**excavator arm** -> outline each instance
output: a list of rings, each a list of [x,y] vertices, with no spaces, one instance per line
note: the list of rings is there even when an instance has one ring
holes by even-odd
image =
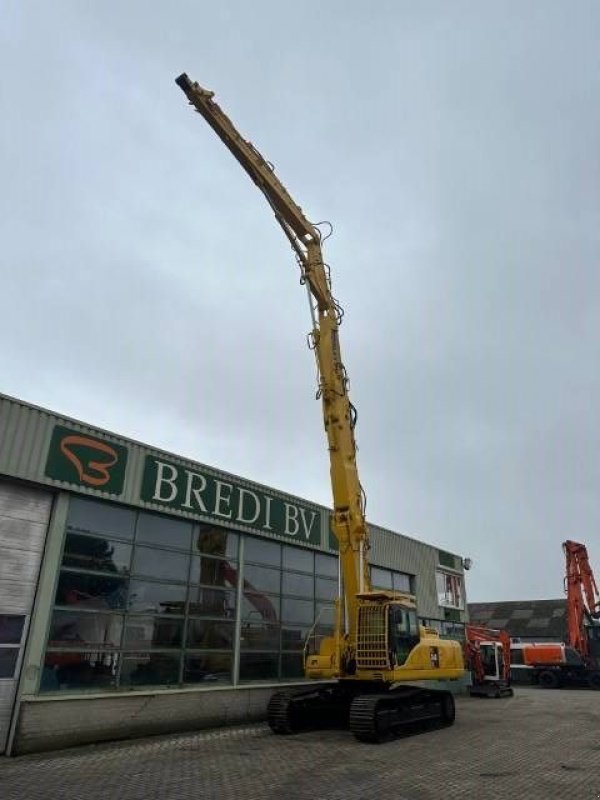
[[[176,79],[177,85],[184,91],[190,103],[202,116],[244,169],[266,198],[298,257],[305,277],[320,309],[335,313],[336,307],[322,261],[317,258],[309,259],[309,249],[316,256],[320,255],[321,232],[307,219],[302,210],[293,200],[275,174],[272,166],[249,141],[243,139],[229,118],[213,99],[214,93],[203,88],[184,73]]]
[[[308,287],[313,327],[310,338],[316,357],[319,376],[319,389],[330,456],[330,470],[334,509],[332,527],[339,544],[347,607],[348,638],[352,647],[356,637],[356,595],[370,590],[370,585],[366,553],[368,546],[368,531],[365,518],[364,497],[357,469],[354,430],[356,415],[348,395],[348,379],[341,355],[338,332],[342,313],[332,293],[328,270],[323,259],[321,231],[311,223],[276,176],[273,168],[252,144],[241,136],[231,121],[214,100],[214,93],[203,88],[184,73],[175,80],[191,104],[207,122],[265,196],[296,255],[301,271],[301,281]]]
[[[565,588],[567,596],[567,629],[569,645],[579,652],[585,661],[589,660],[590,654],[589,640],[584,622],[593,620],[597,621],[600,617],[600,595],[590,563],[586,546],[580,543],[568,540],[563,543],[566,562]]]

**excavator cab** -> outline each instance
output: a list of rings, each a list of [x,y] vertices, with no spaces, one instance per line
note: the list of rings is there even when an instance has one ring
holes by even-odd
[[[480,651],[484,677],[484,681],[498,681],[502,679],[502,675],[504,656],[504,649],[501,643],[497,642],[480,643]]]
[[[472,683],[469,692],[472,696],[493,697],[499,698],[512,696],[513,692],[510,686],[510,638],[506,631],[489,629],[480,626],[467,624],[466,628],[465,653],[468,666],[471,673]]]
[[[388,636],[390,663],[392,667],[404,665],[408,656],[420,640],[419,627],[416,610],[400,603],[392,603],[387,607],[388,613]]]

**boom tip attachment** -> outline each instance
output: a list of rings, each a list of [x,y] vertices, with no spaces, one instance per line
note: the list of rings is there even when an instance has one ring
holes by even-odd
[[[192,82],[189,78],[188,75],[184,72],[178,76],[175,80],[176,83],[184,92],[192,88]]]

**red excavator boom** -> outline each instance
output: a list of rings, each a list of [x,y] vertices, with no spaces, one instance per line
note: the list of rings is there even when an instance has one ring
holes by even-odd
[[[565,589],[567,596],[567,634],[568,644],[580,654],[586,663],[590,661],[590,647],[589,638],[585,623],[597,620],[600,616],[600,595],[589,560],[586,545],[569,540],[562,543],[566,561]]]

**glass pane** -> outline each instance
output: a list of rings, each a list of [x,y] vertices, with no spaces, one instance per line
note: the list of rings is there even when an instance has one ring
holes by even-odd
[[[227,561],[200,555],[193,555],[190,578],[190,583],[199,583],[211,586],[226,586],[233,587],[237,586],[238,572],[237,564]]]
[[[338,594],[338,585],[337,580],[335,580],[324,578],[316,578],[315,585],[315,593],[318,598],[324,600],[335,600]]]
[[[19,653],[19,649],[15,647],[16,648],[0,648],[0,678],[11,678],[15,677],[15,671]]]
[[[66,537],[62,565],[84,569],[124,574],[128,574],[131,557],[131,545],[92,536],[72,533],[68,533]]]
[[[303,575],[295,573],[283,573],[282,574],[282,594],[297,595],[308,597],[314,597],[314,579],[312,575]]]
[[[169,617],[140,617],[131,615],[127,619],[123,647],[129,649],[134,649],[138,650],[153,647],[175,647],[180,648],[182,644],[183,632],[183,620]]]
[[[282,679],[304,678],[303,653],[282,653]]]
[[[184,683],[231,683],[232,665],[232,656],[228,653],[208,653],[206,654],[186,654],[184,665]]]
[[[314,568],[314,556],[313,552],[295,547],[283,546],[283,568],[288,569],[312,573]]]
[[[135,545],[132,569],[133,574],[165,579],[166,580],[188,582],[189,555],[165,550],[161,550]]]
[[[279,570],[247,564],[244,569],[244,588],[247,590],[256,590],[260,592],[269,592],[275,594],[280,594],[280,578],[281,574]]]
[[[288,622],[311,625],[314,620],[314,606],[313,601],[299,600],[288,598],[282,598],[282,619]]]
[[[250,561],[279,567],[281,563],[281,545],[273,542],[252,537],[246,537],[244,547],[244,557],[245,561]]]
[[[401,573],[393,573],[393,587],[395,591],[411,593],[411,576]]]
[[[332,577],[337,579],[338,575],[338,558],[322,554],[323,553],[315,553],[315,572],[318,574]]]
[[[135,612],[167,613],[184,614],[187,589],[185,585],[166,584],[151,582],[136,581],[131,581],[129,600],[129,610]]]
[[[278,620],[279,616],[280,598],[277,596],[268,596],[255,591],[247,591],[244,592],[243,598],[242,619],[249,619],[273,621]]]
[[[66,646],[82,648],[94,648],[99,649],[119,647],[120,643],[123,620],[122,615],[87,612],[55,611],[52,617],[48,643],[48,647],[57,646]]]
[[[238,544],[239,538],[237,534],[226,529],[214,527],[203,526],[195,533],[193,548],[194,552],[199,552],[210,555],[237,560],[238,554]]]
[[[189,599],[189,614],[191,615],[234,619],[235,615],[236,597],[234,590],[211,589],[199,587],[191,587]]]
[[[316,617],[320,629],[329,629],[333,630],[335,623],[335,607],[332,605],[318,603],[316,609]]]
[[[392,571],[382,569],[375,567],[371,567],[371,582],[374,589],[384,589],[389,590],[393,589]]]
[[[269,680],[277,680],[278,676],[279,655],[276,653],[252,653],[242,653],[240,656],[240,680],[244,681]]]
[[[25,620],[25,615],[0,615],[0,644],[20,644],[22,636]]]
[[[234,622],[227,620],[221,620],[217,621],[213,620],[189,619],[187,629],[186,646],[190,648],[227,650],[232,648],[235,635]]]
[[[40,688],[41,691],[57,691],[65,689],[87,689],[110,688],[115,686],[119,655],[114,652],[56,652],[50,651],[46,653]]]
[[[438,572],[436,574],[436,581],[438,592],[438,601],[441,606],[452,606],[456,608],[462,608],[462,581],[460,576],[453,574]]]
[[[280,626],[277,624],[272,624],[264,622],[248,620],[242,623],[240,635],[240,646],[242,650],[273,650],[278,651],[280,648]]]
[[[73,496],[70,500],[67,524],[67,528],[113,535],[120,538],[133,539],[136,513],[133,509],[123,507],[104,502],[98,502]]]
[[[96,609],[121,609],[125,607],[129,579],[118,577],[108,577],[62,570],[60,574],[55,601],[57,605],[77,606],[81,608]]]
[[[282,629],[282,649],[287,650],[303,650],[307,636],[310,630],[311,625],[299,626],[294,626],[284,625]]]
[[[191,544],[192,524],[190,523],[164,516],[145,513],[140,513],[138,520],[136,532],[136,542],[141,542],[185,549],[189,552]]]
[[[120,686],[158,685],[170,685],[179,683],[180,652],[176,654],[152,652],[124,655],[121,671]]]

